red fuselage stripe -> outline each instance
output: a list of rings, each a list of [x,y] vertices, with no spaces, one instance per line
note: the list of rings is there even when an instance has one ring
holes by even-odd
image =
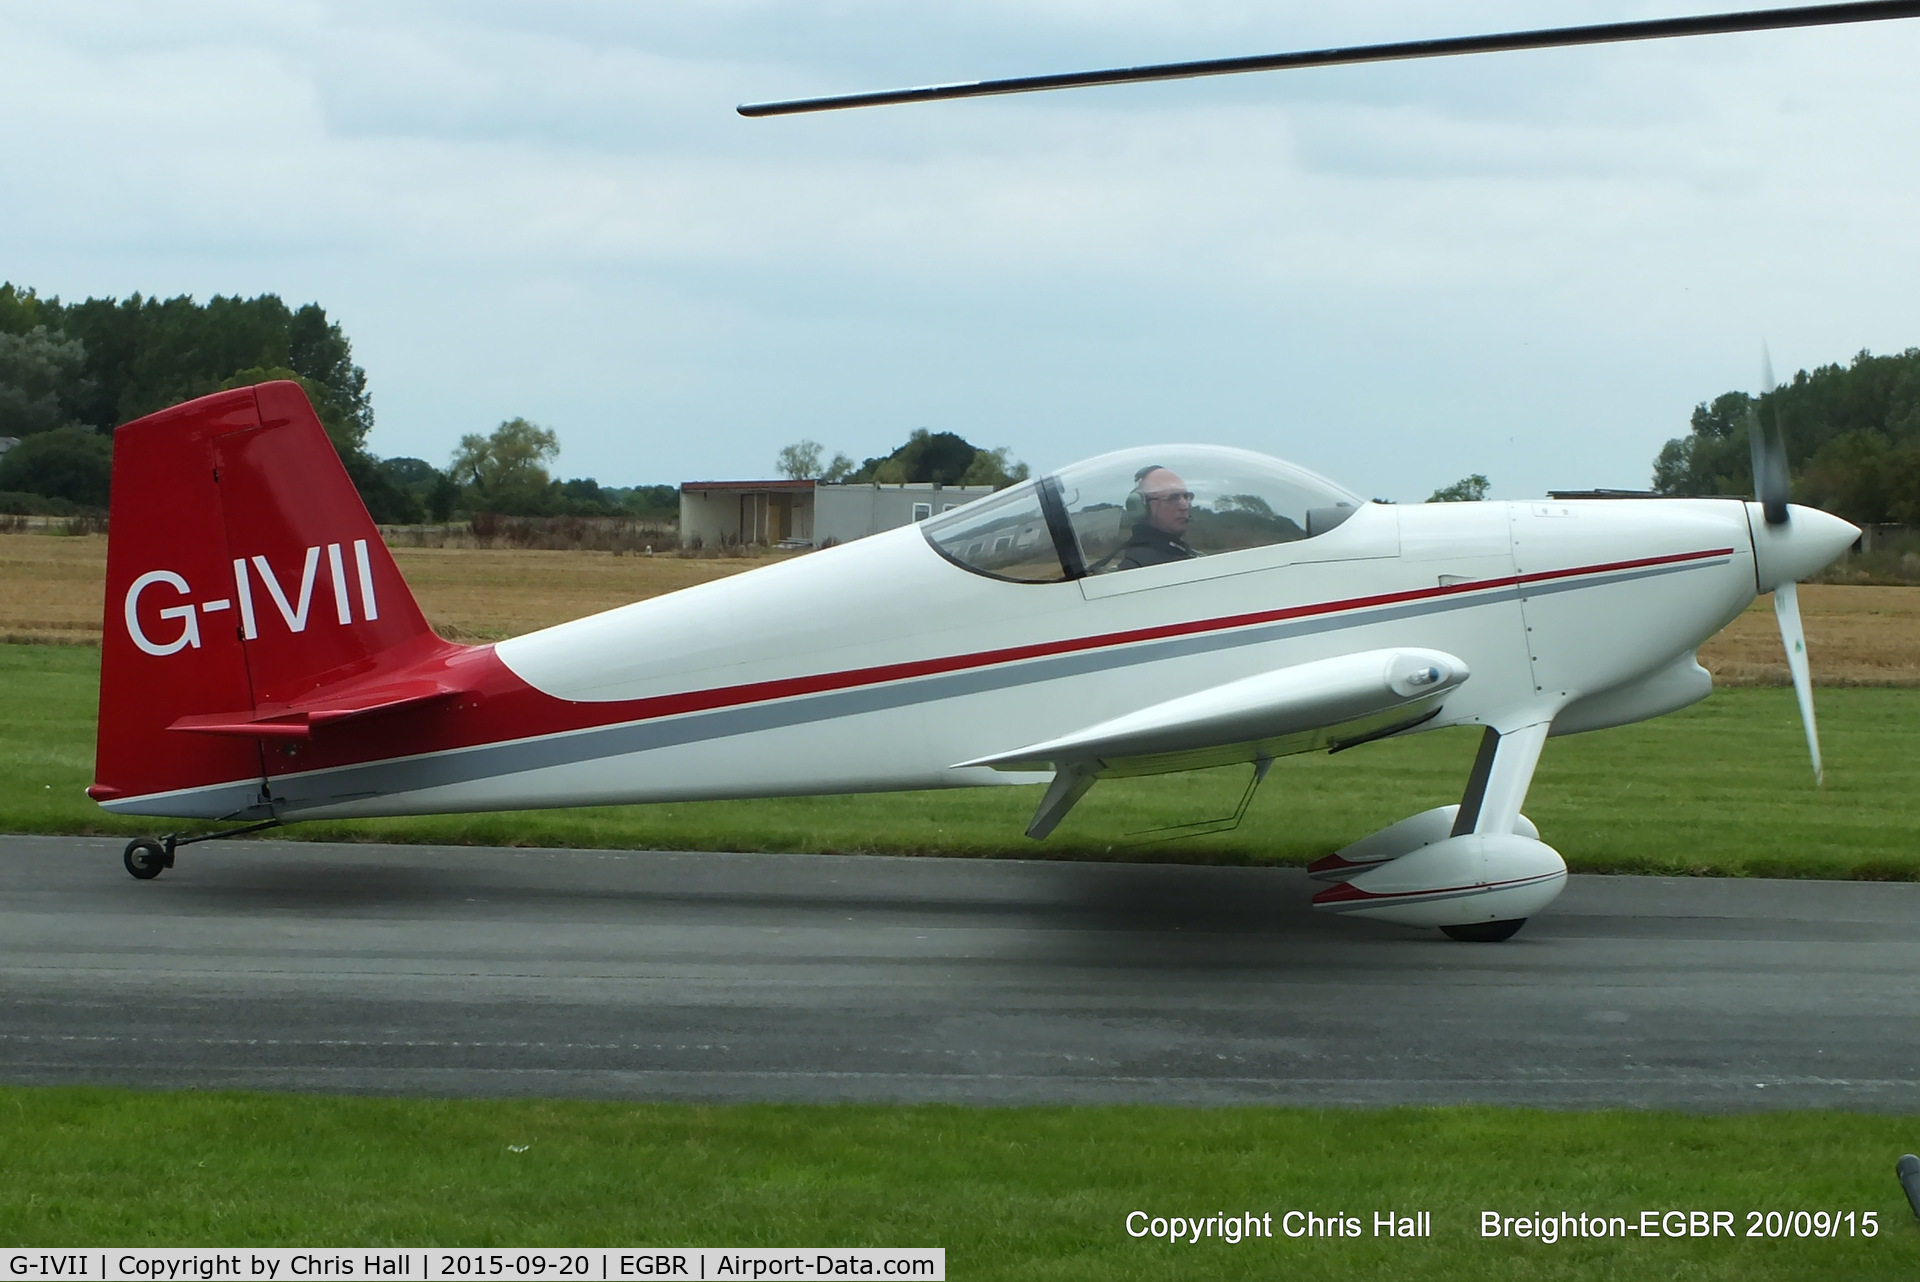
[[[1720,548],[1361,597],[951,656],[701,690],[637,700],[608,702],[605,707],[621,711],[607,721],[640,720],[828,692],[1066,654],[1350,611],[1576,577],[1730,556],[1733,548]]]
[[[434,640],[429,653],[410,657],[405,670],[382,674],[383,683],[404,676],[428,677],[464,694],[403,715],[359,718],[318,729],[311,740],[292,741],[295,752],[267,757],[269,775],[299,775],[357,765],[523,741],[689,714],[767,703],[1058,656],[1407,603],[1511,589],[1532,583],[1702,561],[1729,555],[1733,548],[1701,551],[1402,591],[878,666],[733,685],[637,699],[598,701],[571,700],[541,691],[514,673],[491,646],[466,647]]]

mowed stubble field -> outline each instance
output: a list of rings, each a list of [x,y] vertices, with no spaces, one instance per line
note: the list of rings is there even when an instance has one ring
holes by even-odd
[[[434,628],[460,642],[497,640],[771,563],[776,557],[701,558],[626,556],[602,552],[403,547],[393,549],[393,556]],[[99,644],[102,629],[106,535],[63,536],[39,533],[0,533],[0,640],[17,643]]]
[[[597,552],[404,547],[393,550],[396,560],[431,623],[442,635],[460,641],[497,640],[776,562],[781,556],[714,558],[626,555]],[[1920,587],[1808,584],[1801,588],[1801,603],[1817,685],[1920,686]],[[20,643],[99,644],[102,623],[106,538],[102,535],[65,537],[38,533],[0,534],[0,640]],[[1700,650],[1700,659],[1720,685],[1784,685],[1789,679],[1769,598],[1762,598]]]

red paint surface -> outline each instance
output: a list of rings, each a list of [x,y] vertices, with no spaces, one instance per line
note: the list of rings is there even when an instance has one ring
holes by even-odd
[[[215,394],[127,424],[115,433],[95,786],[88,791],[99,801],[264,775],[263,749],[256,740],[167,730],[182,716],[245,721],[324,689],[342,691],[403,676],[409,668],[464,650],[432,635],[300,387],[283,381]],[[186,580],[188,592],[157,582],[139,594],[137,617],[143,633],[162,644],[182,636],[184,622],[160,618],[160,611],[193,606],[200,643],[159,656],[137,646],[125,618],[129,590],[142,574],[168,570]],[[302,632],[293,633],[251,559],[263,555],[296,610],[307,547],[321,547]],[[327,544],[341,544],[353,624],[340,625]],[[245,640],[233,561],[247,558],[257,636]],[[364,539],[378,619],[366,620],[353,541]]]

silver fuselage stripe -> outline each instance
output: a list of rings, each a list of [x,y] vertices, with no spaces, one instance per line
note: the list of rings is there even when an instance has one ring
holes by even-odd
[[[1732,557],[1721,557],[1597,574],[1589,577],[1519,583],[1382,606],[1366,606],[1232,629],[1023,660],[952,673],[902,679],[876,685],[654,719],[622,723],[279,776],[271,780],[276,810],[282,813],[456,785],[585,762],[866,714],[1168,660],[1499,604],[1727,564]],[[114,802],[116,808],[138,803],[143,797]]]

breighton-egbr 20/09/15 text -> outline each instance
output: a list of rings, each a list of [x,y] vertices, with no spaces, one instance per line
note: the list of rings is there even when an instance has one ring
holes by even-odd
[[[1800,1238],[1876,1237],[1879,1232],[1878,1211],[1748,1211],[1667,1209],[1643,1211],[1634,1216],[1596,1216],[1565,1213],[1539,1213],[1528,1216],[1506,1216],[1491,1210],[1481,1212],[1480,1235],[1484,1238],[1508,1237],[1535,1238],[1547,1243],[1570,1238],[1640,1237],[1695,1238],[1711,1237]]]

